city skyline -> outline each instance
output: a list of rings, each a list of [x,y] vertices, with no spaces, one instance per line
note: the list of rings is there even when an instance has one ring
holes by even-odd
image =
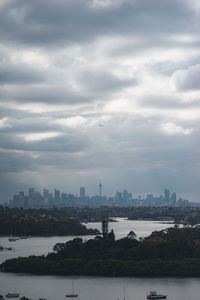
[[[115,195],[110,196],[102,195],[102,185],[100,182],[99,187],[99,193],[91,196],[87,196],[85,187],[80,187],[79,194],[69,193],[54,189],[54,193],[45,188],[43,189],[43,193],[39,192],[33,188],[29,188],[27,195],[23,190],[17,194],[13,195],[12,199],[3,205],[12,207],[35,208],[44,208],[56,206],[59,207],[90,207],[113,206],[119,206],[123,207],[134,206],[149,206],[153,207],[172,206],[174,207],[179,206],[199,206],[200,203],[195,203],[177,196],[176,192],[172,192],[166,188],[161,195],[147,194],[144,196],[134,194],[124,189],[123,191],[116,191]]]
[[[99,196],[103,198],[105,197],[107,198],[111,198],[118,194],[119,193],[123,194],[124,192],[130,194],[135,198],[146,199],[147,197],[152,195],[157,198],[162,197],[166,198],[166,197],[165,193],[169,193],[169,198],[174,196],[172,195],[174,194],[178,194],[179,198],[182,199],[187,199],[187,201],[189,201],[193,203],[200,203],[200,201],[192,201],[194,200],[183,196],[181,193],[174,192],[176,191],[165,187],[163,190],[157,191],[151,191],[142,192],[142,193],[136,190],[135,191],[131,190],[129,190],[126,188],[117,188],[111,193],[107,193],[104,189],[104,185],[101,183],[96,183],[96,185],[93,193],[91,190],[89,190],[87,186],[79,186],[78,189],[74,190],[71,189],[67,191],[66,189],[52,188],[40,187],[39,189],[36,187],[28,187],[24,189],[20,189],[15,191],[8,199],[4,199],[0,205],[2,204],[9,203],[9,202],[13,197],[13,195],[17,195],[21,194],[28,195],[33,191],[35,192],[33,193],[38,193],[41,195],[45,195],[45,193],[50,194],[54,197],[58,197],[57,198],[61,197],[62,193],[68,195],[66,194],[72,195],[77,198],[90,198],[94,196]]]
[[[0,5],[0,167],[0,203],[7,201],[18,190],[25,190],[32,186],[39,190],[44,186],[48,188],[55,186],[60,190],[74,191],[85,185],[91,194],[95,194],[97,183],[103,182],[103,192],[108,195],[112,195],[116,189],[138,190],[138,194],[162,192],[166,185],[184,198],[198,202],[200,192],[199,143],[200,127],[199,123],[200,111],[200,75],[199,52],[200,32],[199,24],[200,6],[198,0],[66,0],[35,1],[19,0],[1,0]]]

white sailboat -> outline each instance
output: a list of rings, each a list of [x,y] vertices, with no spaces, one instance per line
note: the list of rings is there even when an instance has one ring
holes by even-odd
[[[76,293],[74,293],[74,284],[72,280],[72,292],[70,294],[66,294],[65,296],[70,298],[74,298],[78,297],[78,294]]]
[[[9,242],[13,242],[19,240],[19,237],[13,236],[13,231],[12,229],[10,237],[8,238]]]
[[[124,286],[123,291],[123,300],[127,300],[126,294],[127,294]],[[120,298],[117,299],[120,300]]]

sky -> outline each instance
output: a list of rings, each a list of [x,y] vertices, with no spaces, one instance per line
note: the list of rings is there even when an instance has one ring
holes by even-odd
[[[188,200],[200,202],[200,158],[199,154],[200,138],[200,0],[0,0],[0,202],[8,201],[14,194],[32,187],[40,191],[47,187],[51,192],[56,188],[63,192],[79,194],[79,186],[85,186],[87,196],[98,194],[100,181],[102,184],[102,194],[110,196],[124,189],[136,195],[149,193],[162,194],[165,188]]]

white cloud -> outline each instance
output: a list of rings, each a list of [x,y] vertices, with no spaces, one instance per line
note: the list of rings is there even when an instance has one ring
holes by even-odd
[[[170,135],[178,135],[176,134],[190,135],[193,131],[195,129],[191,128],[187,128],[185,129],[179,125],[177,125],[173,123],[165,123],[161,125],[161,129],[165,134]]]
[[[87,119],[81,116],[76,116],[74,117],[67,118],[63,118],[57,119],[52,121],[51,123],[56,124],[63,126],[75,128],[80,127],[84,125],[86,125],[87,121]]]
[[[174,90],[196,90],[200,90],[200,64],[197,65],[193,66],[192,66],[187,69],[182,69],[175,72],[174,73],[171,80],[172,80],[172,85],[174,88]]]
[[[21,134],[18,135],[21,137],[26,141],[29,142],[40,141],[54,138],[62,135],[62,133],[58,132],[40,132],[38,133]]]
[[[3,117],[5,118],[0,119],[0,129],[7,128],[11,128],[11,123],[10,125],[9,120],[7,117]]]

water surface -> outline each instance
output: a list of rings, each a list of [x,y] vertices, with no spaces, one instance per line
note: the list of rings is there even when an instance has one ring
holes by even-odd
[[[145,300],[147,293],[151,290],[155,290],[160,293],[166,293],[169,300],[200,300],[200,278],[194,278],[126,278],[89,277],[83,276],[71,277],[67,276],[33,275],[25,274],[0,273],[0,294],[4,295],[9,292],[18,292],[34,300],[43,297],[49,300],[54,300],[71,299],[65,297],[66,293],[70,293],[72,285],[72,278],[75,286],[75,291],[79,293],[77,300],[123,300],[124,288],[126,292],[126,300]],[[37,237],[23,240],[19,240],[15,242],[9,242],[7,237],[0,237],[0,245],[14,247],[16,251],[0,251],[0,263],[6,259],[14,257],[33,255],[42,255],[52,251],[52,247],[58,242],[65,242],[73,238],[71,235],[64,237]],[[129,221],[118,217],[118,222],[109,223],[109,230],[113,229],[117,239],[125,237],[132,229],[136,233],[138,237],[143,237],[148,236],[153,230],[161,230],[174,225],[172,224],[150,221]],[[89,223],[85,225],[89,228],[96,228],[101,230],[101,223]],[[82,236],[83,239],[93,238],[95,236]]]

